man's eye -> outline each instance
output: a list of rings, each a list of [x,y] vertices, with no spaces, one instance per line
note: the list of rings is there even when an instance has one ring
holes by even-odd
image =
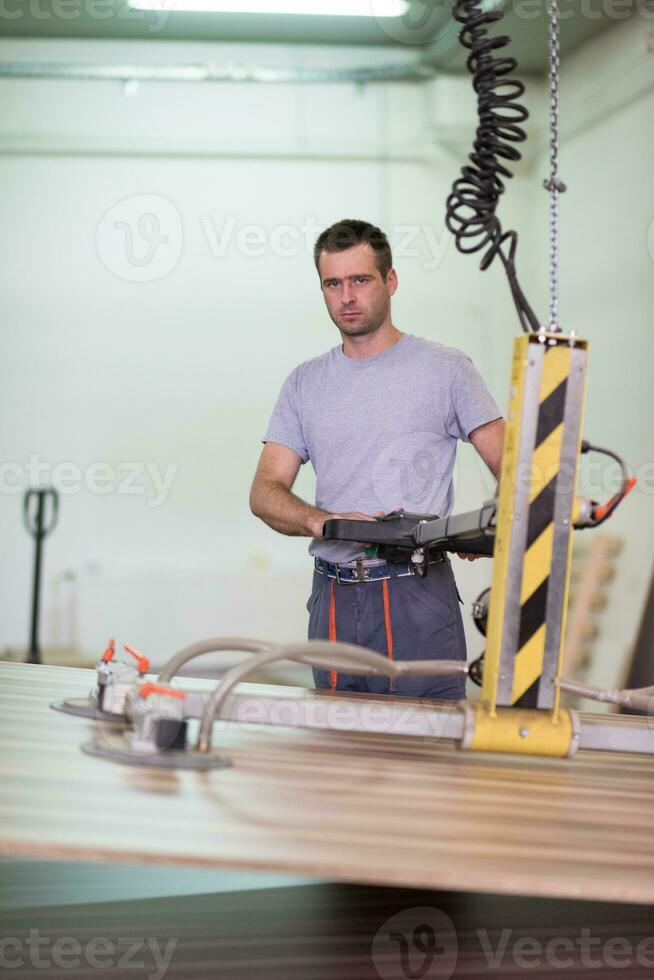
[[[368,281],[367,278],[368,277],[357,277],[355,280],[355,282],[360,283],[364,283]]]

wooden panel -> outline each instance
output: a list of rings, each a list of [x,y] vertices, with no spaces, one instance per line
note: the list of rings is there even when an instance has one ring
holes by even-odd
[[[0,852],[10,855],[77,860],[177,863],[201,866],[252,868],[352,882],[654,903],[654,848],[650,845],[654,817],[654,757],[581,753],[572,761],[463,754],[447,742],[401,736],[223,726],[217,738],[235,766],[206,773],[126,767],[84,755],[78,746],[94,732],[92,723],[51,711],[50,700],[87,694],[92,678],[90,671],[0,663],[1,707],[0,775],[2,780]]]

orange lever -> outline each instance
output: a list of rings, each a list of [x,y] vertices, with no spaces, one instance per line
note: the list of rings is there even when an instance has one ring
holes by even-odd
[[[138,672],[142,674],[148,672],[150,668],[150,664],[148,658],[144,656],[128,644],[125,644],[124,649],[131,655],[136,658]]]
[[[139,693],[141,697],[146,698],[153,693],[180,699],[186,698],[186,693],[169,687],[152,683],[145,683],[140,689]]]
[[[616,494],[606,503],[598,506],[595,510],[593,516],[595,520],[602,519],[618,497],[620,494]],[[631,476],[627,481],[624,493],[624,497],[626,497],[636,484],[637,480],[636,477]]]
[[[113,658],[115,654],[115,639],[110,639],[107,647],[102,655],[101,660],[105,663],[109,663]]]

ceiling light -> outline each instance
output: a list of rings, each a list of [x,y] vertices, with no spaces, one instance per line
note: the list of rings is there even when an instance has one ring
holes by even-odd
[[[282,14],[371,17],[375,18],[398,17],[406,13],[410,5],[410,0],[128,0],[128,5],[134,9],[147,10],[164,10],[168,12],[189,11],[225,13]]]

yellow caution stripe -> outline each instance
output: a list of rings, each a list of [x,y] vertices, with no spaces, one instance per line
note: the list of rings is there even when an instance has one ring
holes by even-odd
[[[524,707],[536,707],[538,700],[538,692],[543,666],[546,633],[545,624],[548,588],[551,568],[557,479],[559,475],[567,385],[570,368],[570,348],[564,344],[545,348],[539,395],[539,406],[530,480],[528,523],[527,538],[523,563],[518,643],[513,672],[512,703]]]

